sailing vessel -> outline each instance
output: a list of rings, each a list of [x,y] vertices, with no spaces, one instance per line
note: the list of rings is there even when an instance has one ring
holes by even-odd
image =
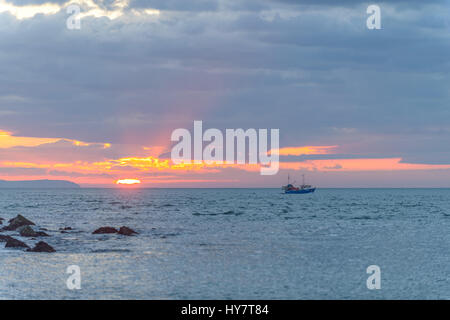
[[[305,178],[303,174],[302,176],[303,180],[301,185],[299,187],[295,187],[294,185],[290,183],[290,177],[288,174],[288,183],[287,185],[282,187],[282,191],[283,190],[285,194],[298,194],[313,193],[316,189],[317,188],[313,187],[310,185],[305,184]]]

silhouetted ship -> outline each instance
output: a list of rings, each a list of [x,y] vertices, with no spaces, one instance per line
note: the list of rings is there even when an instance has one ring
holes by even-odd
[[[306,184],[305,183],[304,175],[302,175],[303,179],[303,184],[297,187],[290,183],[290,177],[288,174],[288,184],[282,187],[282,191],[283,190],[285,194],[298,194],[313,193],[316,189],[316,188]]]

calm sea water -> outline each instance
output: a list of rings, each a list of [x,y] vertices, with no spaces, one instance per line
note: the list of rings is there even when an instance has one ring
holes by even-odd
[[[132,190],[97,189],[63,190],[4,190],[0,192],[0,217],[8,219],[20,213],[48,230],[51,237],[44,239],[58,251],[53,254],[31,253],[0,247],[0,298],[5,299],[352,299],[385,299],[450,298],[450,189],[318,189],[314,195],[283,195],[279,189],[154,189]],[[128,226],[141,233],[135,237],[90,234],[99,226]],[[66,288],[66,267],[77,264],[81,269],[82,289],[71,291]],[[366,269],[370,264],[381,267],[381,290],[368,290]],[[68,226],[74,228],[73,232],[62,234],[57,229]],[[31,245],[37,241],[17,237]]]

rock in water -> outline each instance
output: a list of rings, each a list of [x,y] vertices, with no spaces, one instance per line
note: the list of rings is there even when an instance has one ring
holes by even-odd
[[[9,225],[3,228],[6,230],[10,231],[15,230],[20,227],[28,225],[35,225],[33,222],[27,219],[21,215],[17,215],[16,217],[10,220],[9,221]]]
[[[18,240],[11,237],[6,243],[5,248],[28,248],[29,250],[29,246],[27,245],[23,242]]]
[[[118,233],[122,235],[129,236],[133,236],[131,235],[137,234],[137,232],[125,226],[123,226],[119,229]]]
[[[35,231],[28,225],[18,228],[19,234],[24,237],[34,237],[35,235]]]
[[[0,242],[6,242],[12,239],[14,239],[10,236],[0,235]]]
[[[20,227],[19,231],[20,235],[24,237],[33,237],[46,236],[50,236],[44,232],[37,232],[32,229],[28,224],[27,226]]]
[[[51,253],[56,252],[56,250],[45,242],[41,241],[37,243],[33,249],[29,249],[26,251],[31,252],[42,252]]]
[[[101,227],[93,232],[93,234],[110,234],[117,233],[118,231],[118,230],[112,227]]]
[[[0,219],[0,225],[3,224],[3,220],[5,219],[1,218]]]

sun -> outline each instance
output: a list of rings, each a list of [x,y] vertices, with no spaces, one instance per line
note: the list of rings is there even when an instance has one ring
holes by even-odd
[[[134,185],[141,184],[141,181],[137,179],[119,179],[121,180],[117,180],[116,183],[118,185]]]

